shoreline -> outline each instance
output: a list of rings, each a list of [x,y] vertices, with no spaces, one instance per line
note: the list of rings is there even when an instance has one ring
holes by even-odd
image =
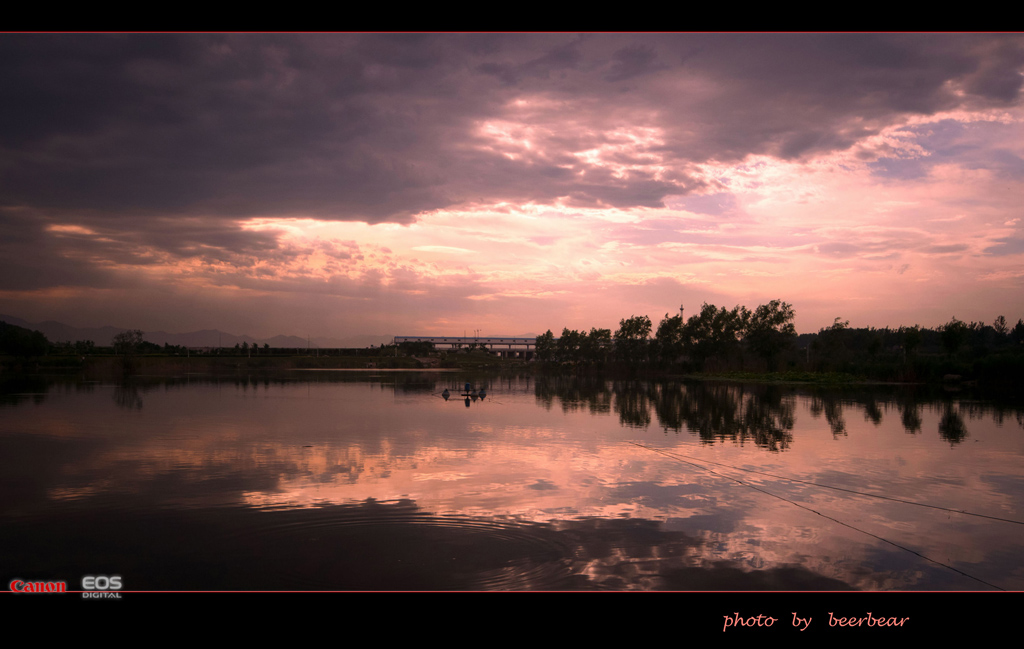
[[[460,372],[465,370],[458,368],[434,368],[426,367],[424,368],[283,368],[287,371],[331,372],[443,372]]]

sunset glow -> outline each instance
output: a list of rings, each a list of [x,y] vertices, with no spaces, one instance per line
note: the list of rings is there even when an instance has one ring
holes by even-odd
[[[606,327],[634,314],[695,313],[703,302],[732,307],[782,299],[794,305],[798,332],[813,332],[841,317],[857,327],[937,326],[953,317],[990,323],[1001,314],[1012,323],[1024,315],[1024,134],[1024,40],[1019,35],[709,34],[238,35],[6,35],[0,39],[0,74],[11,98],[0,110],[4,172],[0,177],[0,312],[29,320],[181,332],[212,328],[260,337],[434,334],[535,335],[548,329]]]

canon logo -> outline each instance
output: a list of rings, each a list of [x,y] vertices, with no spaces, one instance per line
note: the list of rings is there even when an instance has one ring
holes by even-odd
[[[67,592],[66,587],[66,583],[62,581],[58,582],[44,582],[40,581],[34,582],[26,582],[16,578],[9,583],[9,587],[10,591],[20,593],[62,593]]]

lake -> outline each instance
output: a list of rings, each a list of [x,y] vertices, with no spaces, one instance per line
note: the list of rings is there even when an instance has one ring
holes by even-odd
[[[658,382],[417,372],[294,371],[274,376],[138,378],[126,384],[68,378],[8,377],[0,386],[0,527],[5,579],[64,580],[77,591],[83,575],[119,575],[128,590],[1024,590],[1024,409],[960,393],[885,386],[838,389],[704,382]],[[462,396],[466,381],[486,395]]]

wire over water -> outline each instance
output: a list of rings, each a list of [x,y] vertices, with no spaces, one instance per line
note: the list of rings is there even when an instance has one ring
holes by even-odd
[[[629,443],[640,448],[664,455],[680,462],[686,463],[715,475],[732,481],[778,499],[815,514],[841,525],[877,539],[892,546],[909,552],[925,560],[949,569],[963,576],[1000,591],[1005,591],[1005,589],[964,572],[950,565],[931,558],[914,550],[820,512],[809,507],[734,477],[717,472],[709,468],[683,458],[689,456],[680,456],[669,452],[656,449],[634,442]],[[862,493],[849,490],[777,476],[783,479],[855,493]],[[763,473],[720,463],[703,460],[696,460],[754,473]],[[901,501],[889,498],[893,500],[920,505],[911,501]],[[949,509],[948,511],[960,513],[967,513]],[[941,509],[945,509],[928,505],[921,505]],[[1007,522],[1020,523],[1009,519]],[[994,518],[982,515],[976,515],[988,518]],[[865,493],[861,495],[875,496]]]
[[[634,445],[677,459],[686,458],[693,461],[725,467],[744,472],[758,474],[798,483],[880,499],[939,510],[943,511],[1015,524],[1024,525],[1024,521],[1005,518],[923,503],[887,496],[803,480],[771,473],[727,464],[651,448],[630,441]]]

